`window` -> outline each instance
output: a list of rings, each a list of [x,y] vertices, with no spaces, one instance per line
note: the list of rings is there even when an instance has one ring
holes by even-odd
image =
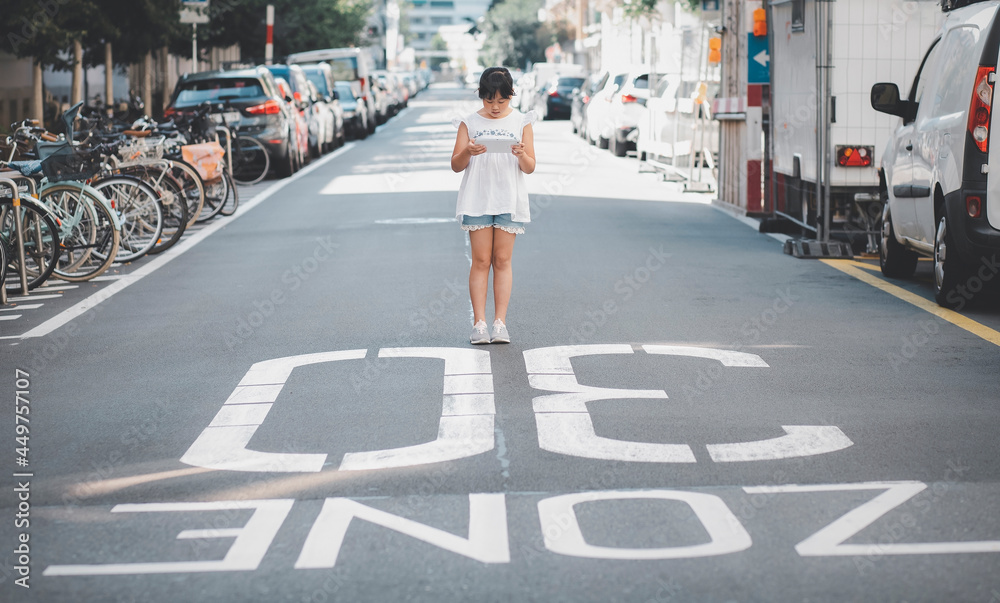
[[[432,25],[449,25],[453,22],[451,17],[446,16],[442,17],[443,16],[433,16],[429,18]]]
[[[942,44],[940,67],[936,70],[938,79],[933,97],[930,115],[940,116],[963,112],[968,110],[976,68],[969,69],[978,63],[980,30],[976,26],[957,27],[948,33]]]
[[[430,0],[430,8],[439,8],[454,9],[454,2],[451,0]]]
[[[792,0],[792,6],[791,29],[792,32],[805,32],[805,0]]]

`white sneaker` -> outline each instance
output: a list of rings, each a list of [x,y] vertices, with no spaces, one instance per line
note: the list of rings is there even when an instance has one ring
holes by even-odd
[[[507,327],[501,320],[498,319],[493,323],[491,339],[491,343],[510,343],[510,339]]]
[[[475,325],[470,338],[471,344],[486,344],[490,343],[490,340],[486,324],[484,320],[479,320]]]

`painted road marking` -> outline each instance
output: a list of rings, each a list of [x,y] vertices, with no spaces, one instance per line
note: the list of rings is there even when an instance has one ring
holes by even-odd
[[[868,266],[852,260],[836,260],[820,259],[821,262],[917,307],[977,336],[995,345],[1000,346],[1000,332],[986,326],[952,310],[940,306],[935,302],[924,298],[907,290],[887,282],[860,269],[859,266],[868,269]]]
[[[326,498],[303,543],[294,569],[329,569],[336,566],[345,540],[362,532],[348,530],[353,520],[362,520],[459,556],[490,564],[511,563],[507,496],[537,498],[537,518],[546,551],[568,557],[629,561],[704,558],[738,553],[752,548],[752,538],[738,517],[721,497],[709,492],[671,489],[644,489],[551,494],[540,492],[469,493],[467,511],[462,507],[465,495],[436,496],[429,503],[438,511],[456,518],[469,517],[467,538],[366,504],[354,498]],[[868,543],[846,544],[872,526],[928,488],[928,484],[914,480],[858,483],[742,487],[744,493],[768,497],[782,494],[817,493],[833,497],[834,509],[842,509],[843,499],[829,495],[875,490],[884,491],[826,524],[793,548],[800,557],[854,557],[858,563],[876,556],[932,555],[1000,553],[1000,540],[916,543],[899,541],[901,537],[874,539],[869,530]],[[267,500],[122,504],[112,507],[111,513],[199,513],[253,509],[252,517],[241,527],[229,527],[230,520],[217,527],[180,530],[176,539],[234,538],[223,560],[211,560],[69,565],[49,565],[44,576],[129,575],[204,572],[256,571],[295,502],[292,498]],[[632,548],[622,543],[616,546],[597,545],[587,541],[584,528],[606,513],[613,525],[630,520],[632,531],[671,534],[671,529],[656,530],[669,521],[691,521],[653,513],[636,516],[631,506],[626,517],[616,501],[676,501],[687,505],[705,533],[693,544],[672,545],[667,537],[663,546]],[[366,543],[364,550],[387,550],[384,532],[368,532],[381,541]],[[788,514],[772,514],[769,527],[788,528]],[[101,549],[90,538],[75,538],[85,554]],[[528,508],[519,504],[518,526],[529,525]],[[580,507],[599,502],[587,511],[590,519],[581,526],[578,515]],[[372,498],[394,500],[410,509],[412,496]],[[812,511],[827,498],[821,496],[802,501]],[[160,535],[163,521],[150,520],[150,535]],[[530,543],[536,538],[518,529],[515,533]],[[94,525],[80,520],[81,536]],[[945,518],[954,516],[946,509],[939,509],[935,515]],[[534,553],[523,540],[515,550]],[[781,546],[768,538],[767,547]],[[892,520],[907,525],[905,518]]]
[[[490,359],[488,351],[459,348],[382,348],[379,353],[379,358],[436,358],[444,360],[442,408],[437,439],[407,447],[344,454],[339,467],[341,472],[414,466],[470,457],[492,450],[495,444],[494,431],[495,407]],[[368,352],[364,348],[278,358],[253,364],[211,422],[202,432],[180,460],[189,465],[212,469],[269,472],[316,472],[323,470],[328,454],[277,453],[251,450],[247,447],[255,432],[264,421],[294,369],[301,366],[335,361],[363,359]]]
[[[334,568],[351,521],[356,518],[402,533],[445,550],[485,563],[510,563],[510,554],[505,495],[499,494],[469,494],[469,534],[466,538],[402,517],[370,507],[346,498],[327,498],[309,533],[294,567],[298,569]]]
[[[627,441],[597,436],[587,406],[588,402],[616,399],[669,399],[666,391],[617,389],[581,385],[574,374],[571,359],[577,356],[611,354],[633,354],[633,347],[627,344],[561,346],[528,350],[523,352],[529,383],[533,388],[558,393],[535,397],[532,402],[535,414],[539,445],[543,450],[577,457],[631,462],[694,463],[696,459],[690,445]],[[759,441],[706,445],[707,451],[714,462],[739,462],[773,460],[826,454],[851,447],[853,443],[837,426],[805,426],[783,425],[786,435]],[[730,367],[770,368],[758,355],[735,351],[687,346],[643,345],[645,353],[710,359]]]
[[[112,513],[217,511],[254,509],[253,513],[243,528],[187,530],[178,534],[177,539],[204,538],[234,538],[224,559],[219,560],[155,562],[81,565],[49,565],[42,574],[46,576],[85,576],[237,571],[251,571],[257,568],[292,507],[295,500],[289,499],[239,501],[120,504],[111,509]]]
[[[734,553],[749,549],[752,545],[752,539],[743,526],[721,498],[712,494],[672,490],[641,490],[637,491],[597,491],[551,497],[538,502],[539,519],[546,549],[555,553],[568,556],[601,559],[636,560],[685,559]],[[586,543],[573,506],[595,501],[620,500],[635,500],[639,499],[657,499],[683,502],[690,507],[708,534],[709,542],[701,544],[655,548],[631,548],[599,546]]]
[[[36,309],[41,307],[45,304],[22,304],[7,308],[0,308],[0,312],[18,311],[23,310]]]
[[[941,554],[1000,552],[1000,541],[976,541],[925,543],[908,543],[848,544],[844,543],[883,516],[927,488],[925,483],[913,481],[900,482],[876,482],[849,484],[815,485],[793,485],[745,487],[747,493],[773,494],[788,493],[831,492],[866,490],[886,490],[882,494],[852,510],[796,545],[795,550],[802,556],[855,556]]]

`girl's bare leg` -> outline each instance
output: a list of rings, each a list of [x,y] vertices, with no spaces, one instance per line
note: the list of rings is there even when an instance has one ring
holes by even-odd
[[[469,231],[472,261],[469,278],[469,291],[474,314],[474,324],[481,320],[485,321],[485,309],[489,279],[489,274],[493,256],[494,234],[494,228],[488,227],[480,229]]]
[[[512,288],[512,272],[511,259],[516,235],[497,228],[490,228],[493,232],[492,251],[493,283],[495,307],[495,318],[500,320],[506,324],[506,315]]]

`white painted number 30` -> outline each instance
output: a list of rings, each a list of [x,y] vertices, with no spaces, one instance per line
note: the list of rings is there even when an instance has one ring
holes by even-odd
[[[581,385],[575,376],[570,359],[583,355],[633,354],[631,345],[610,344],[549,347],[523,351],[529,383],[533,388],[554,393],[532,399],[540,448],[552,452],[586,458],[640,462],[695,463],[694,453],[688,444],[647,443],[618,440],[597,436],[586,403],[612,399],[668,399],[664,390],[615,389]],[[413,446],[345,454],[338,468],[343,471],[366,470],[421,465],[475,456],[493,449],[495,404],[489,352],[459,348],[382,348],[379,358],[435,358],[444,360],[443,403],[437,439]],[[186,464],[213,469],[264,472],[318,472],[327,464],[327,454],[256,451],[248,448],[249,441],[263,422],[295,367],[321,363],[364,359],[368,350],[356,349],[279,358],[253,364],[211,422],[180,460]],[[715,463],[780,459],[828,453],[853,445],[836,426],[785,425],[785,436],[754,442],[711,444],[705,448]],[[725,367],[768,368],[767,364],[755,354],[698,347],[647,345],[641,347],[647,354],[694,357],[720,362]]]

